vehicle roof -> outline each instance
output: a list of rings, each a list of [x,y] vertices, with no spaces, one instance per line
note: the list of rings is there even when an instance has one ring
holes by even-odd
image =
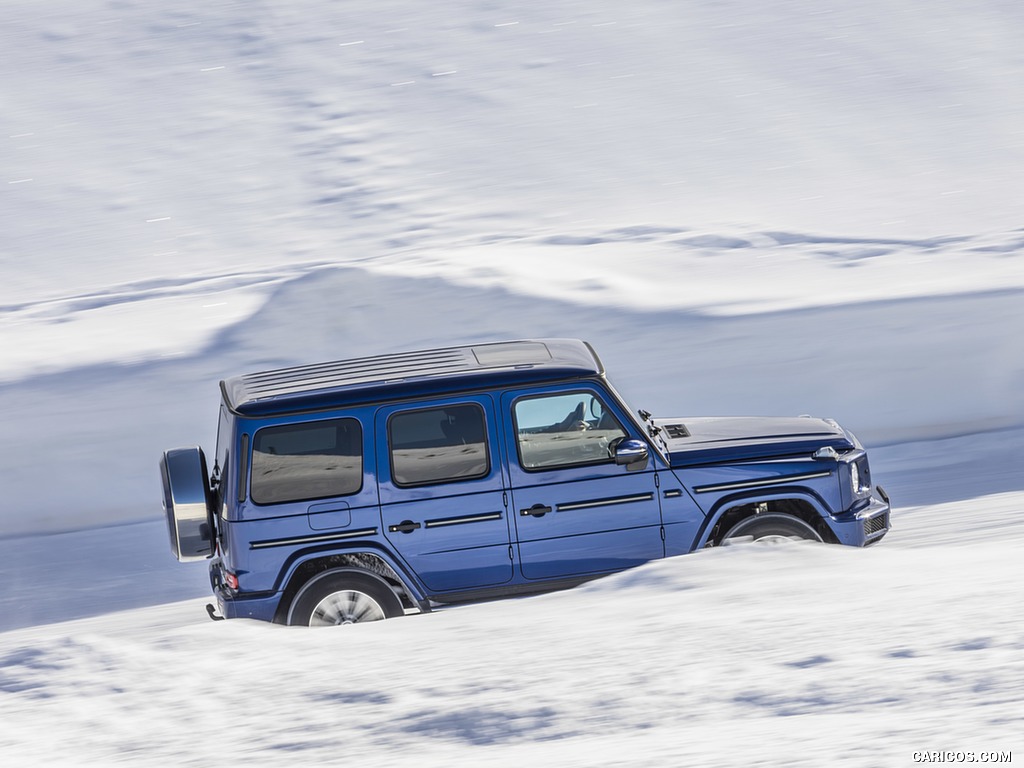
[[[564,381],[604,375],[604,368],[589,343],[574,339],[540,339],[495,342],[415,351],[313,364],[247,374],[221,381],[223,399],[231,411],[244,416],[270,416],[410,397],[451,393],[484,387]]]

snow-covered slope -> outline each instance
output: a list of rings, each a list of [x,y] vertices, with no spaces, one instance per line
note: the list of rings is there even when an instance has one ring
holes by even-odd
[[[558,0],[513,4],[483,0],[144,4],[111,0],[5,0],[0,35],[0,226],[0,749],[5,765],[228,762],[432,765],[642,765],[909,765],[916,750],[1019,750],[1024,692],[1019,602],[1024,433],[1024,97],[1024,6],[1003,0],[884,3]],[[162,448],[213,441],[218,379],[264,367],[483,339],[570,335],[590,340],[633,405],[662,413],[833,416],[859,434],[897,507],[892,535],[871,551],[810,547],[723,549],[655,564],[569,592],[324,633],[204,619],[204,566],[175,564],[161,528],[156,463]]]
[[[920,750],[1019,752],[1024,724],[1024,640],[1019,619],[1022,492],[904,511],[889,540],[868,551],[818,545],[740,545],[662,561],[560,594],[458,608],[349,628],[305,630],[244,621],[210,623],[196,600],[72,623],[0,633],[0,747],[8,765],[208,764],[212,759],[270,767],[295,763],[424,766],[585,766],[684,765],[907,766]],[[968,519],[986,535],[958,536]]]
[[[179,3],[157,6],[110,0],[6,0],[0,66],[19,77],[5,79],[2,153],[4,176],[5,263],[59,263],[78,291],[171,275],[375,257],[384,251],[435,244],[448,250],[460,237],[493,239],[584,226],[752,227],[847,237],[940,237],[1016,229],[1023,155],[1020,45],[1024,14],[1018,3],[961,0],[843,3],[644,0],[627,5],[611,0],[495,4],[487,0],[348,2]],[[54,296],[50,274],[31,269],[5,282],[5,292]]]

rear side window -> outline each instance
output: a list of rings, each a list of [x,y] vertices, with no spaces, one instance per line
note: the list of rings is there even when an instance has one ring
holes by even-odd
[[[388,422],[388,435],[393,483],[398,486],[412,486],[481,478],[489,473],[489,462],[483,409],[475,403],[399,412],[392,415]]]
[[[356,419],[346,418],[263,428],[256,433],[253,440],[251,493],[252,499],[256,504],[272,504],[354,494],[361,489],[363,476],[362,433],[360,424]]]

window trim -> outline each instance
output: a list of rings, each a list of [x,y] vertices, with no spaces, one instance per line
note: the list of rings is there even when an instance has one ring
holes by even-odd
[[[492,473],[493,467],[491,459],[490,438],[488,427],[487,410],[482,403],[471,400],[458,402],[426,405],[427,406],[397,409],[388,414],[385,425],[385,448],[388,460],[390,481],[393,486],[401,489],[418,488],[479,480],[489,477]],[[472,406],[480,413],[483,430],[485,467],[481,474],[475,475],[409,483],[398,481],[395,474],[394,455],[392,448],[392,421],[396,416],[429,411],[442,411],[449,408],[463,407]]]
[[[527,473],[537,473],[577,468],[600,466],[608,464],[614,464],[614,457],[582,462],[547,465],[540,467],[528,467],[525,463],[522,456],[517,408],[518,404],[524,400],[539,399],[579,394],[584,395],[590,395],[599,399],[604,407],[612,416],[626,439],[630,438],[630,433],[623,425],[619,415],[607,405],[611,398],[605,393],[595,389],[574,389],[567,390],[525,394],[515,397],[510,403],[512,427],[512,435],[515,443],[516,453],[519,469]]]
[[[240,465],[238,481],[237,500],[240,503],[244,503],[247,498],[247,493],[249,466],[249,457],[250,437],[248,433],[243,433],[241,437],[240,461]]]
[[[250,467],[255,470],[255,460],[251,456],[256,450],[257,439],[261,431],[311,425],[325,425],[331,422],[350,421],[355,422],[358,430],[359,460],[360,464],[358,473],[359,483],[354,490],[343,493],[334,493],[285,499],[276,501],[258,501],[253,490],[251,477],[249,483],[249,495],[253,504],[262,507],[270,507],[285,504],[308,502],[322,499],[351,497],[362,492],[365,485],[366,468],[365,429],[360,419],[354,416],[334,416],[327,419],[299,420],[266,425],[254,431],[251,441],[248,434],[243,435],[243,463],[238,496],[243,497],[245,493],[245,478],[249,475]]]

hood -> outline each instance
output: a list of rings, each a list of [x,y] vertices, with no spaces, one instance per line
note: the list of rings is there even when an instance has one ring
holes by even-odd
[[[656,418],[651,421],[661,428],[670,454],[671,465],[675,467],[732,460],[748,460],[805,454],[809,455],[819,448],[831,446],[840,452],[856,447],[853,438],[833,421],[806,417],[700,417],[696,418]]]

